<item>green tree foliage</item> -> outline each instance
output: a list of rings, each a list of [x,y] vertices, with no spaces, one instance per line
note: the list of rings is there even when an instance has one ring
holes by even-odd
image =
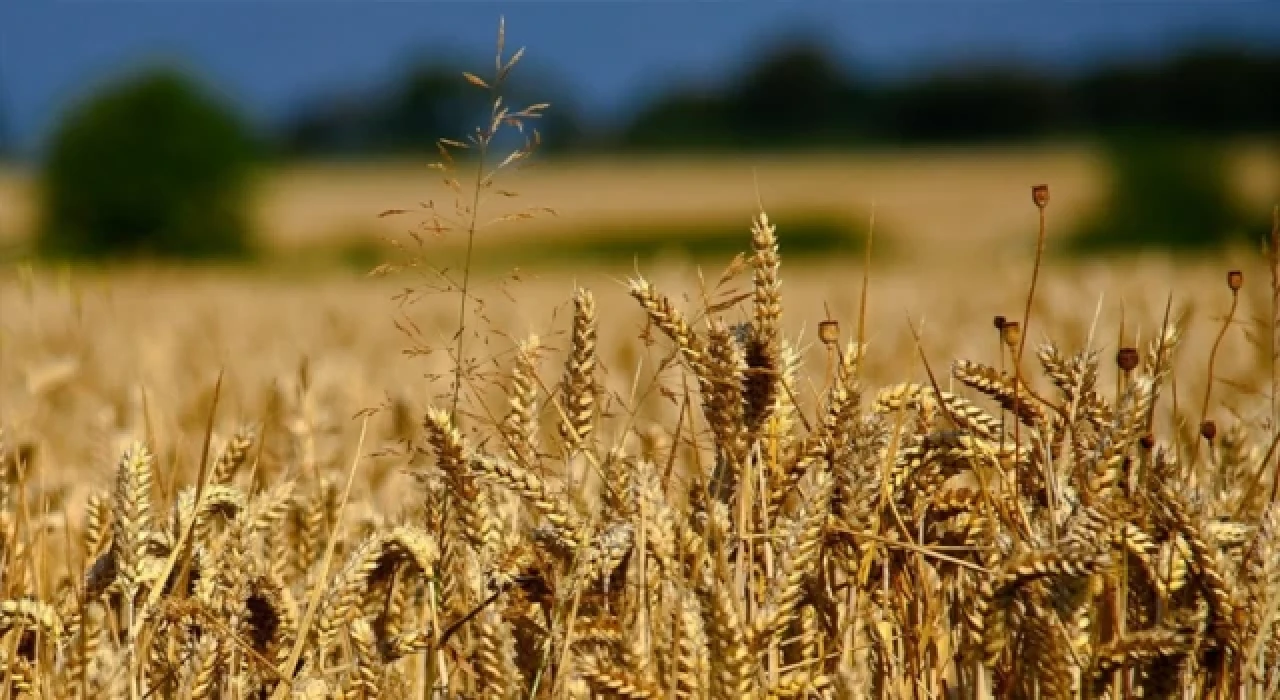
[[[639,112],[619,136],[620,146],[638,148],[717,149],[763,146],[774,148],[814,148],[833,145],[849,145],[864,141],[870,116],[867,90],[851,75],[845,72],[821,46],[799,38],[780,43],[729,84],[711,89],[696,89],[685,85],[662,95]]]
[[[7,94],[5,90],[5,84],[0,81],[0,161],[12,156],[15,149],[9,121]]]
[[[440,136],[468,133],[478,121],[488,120],[489,101],[462,77],[462,64],[439,59],[425,59],[409,64],[394,80],[376,90],[341,92],[324,96],[303,106],[283,126],[280,135],[281,149],[286,156],[336,158],[394,154],[435,154]],[[514,109],[542,101],[553,104],[545,116],[530,125],[539,131],[543,152],[563,152],[585,141],[581,120],[563,90],[549,80],[536,78],[532,81],[524,80],[507,93],[506,104]],[[515,146],[505,143],[496,146],[500,151]]]
[[[544,153],[599,150],[719,151],[749,149],[813,149],[1035,141],[1103,137],[1116,131],[1143,130],[1204,137],[1276,135],[1280,129],[1280,57],[1275,49],[1203,44],[1156,61],[1115,60],[1073,73],[1005,60],[960,61],[882,79],[843,62],[830,47],[801,33],[783,38],[762,51],[753,48],[742,70],[697,83],[676,79],[638,100],[621,118],[591,119],[571,98],[571,91],[545,74],[524,78],[507,100],[512,106],[547,101],[554,107],[537,124]],[[441,56],[411,62],[384,84],[372,89],[334,92],[303,105],[280,128],[281,151],[290,156],[331,157],[434,153],[437,135],[465,133],[488,103],[459,76],[465,65]]]
[[[799,38],[776,46],[736,79],[699,85],[672,85],[635,114],[616,136],[616,144],[622,148],[693,150],[729,148],[844,147],[871,144],[904,145],[963,144],[1002,141],[1032,141],[1068,137],[1104,137],[1117,132],[1142,131],[1200,137],[1280,134],[1280,81],[1280,51],[1203,44],[1158,62],[1110,62],[1078,74],[1055,72],[1032,65],[963,62],[888,80],[874,80],[843,68],[822,45]]]
[[[1222,149],[1190,137],[1114,136],[1107,149],[1112,170],[1111,194],[1098,214],[1081,226],[1068,240],[1068,249],[1073,252],[1099,252],[1149,249],[1198,250],[1214,249],[1242,238],[1249,223],[1230,193]]]
[[[935,143],[1028,140],[1052,136],[1067,129],[1069,102],[1057,86],[1035,74],[1010,67],[968,67],[951,71],[941,71],[904,85],[884,90],[878,133],[892,143]]]
[[[43,219],[37,245],[43,254],[62,257],[143,257],[192,258],[239,256],[249,252],[250,235],[245,204],[255,150],[248,130],[231,110],[178,71],[161,67],[109,85],[73,110],[55,130],[42,171]]]

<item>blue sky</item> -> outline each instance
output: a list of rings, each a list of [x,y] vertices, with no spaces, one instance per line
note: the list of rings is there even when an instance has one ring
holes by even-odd
[[[616,114],[671,80],[715,79],[784,34],[802,32],[820,36],[845,62],[874,74],[889,75],[962,59],[1015,60],[1068,69],[1117,56],[1157,56],[1202,39],[1280,46],[1280,3],[1276,0],[1158,1],[952,0],[948,1],[724,2],[587,0],[507,2],[395,0],[0,0],[0,107],[7,130],[26,149],[34,148],[59,112],[91,86],[151,60],[177,61],[192,69],[264,125],[278,119],[308,98],[332,89],[363,86],[392,77],[397,67],[420,54],[461,52],[480,61],[490,59],[499,15],[506,16],[509,47],[527,46],[528,67],[559,79],[597,116]]]

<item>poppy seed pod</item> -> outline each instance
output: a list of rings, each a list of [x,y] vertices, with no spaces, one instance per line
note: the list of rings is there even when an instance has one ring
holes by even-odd
[[[831,345],[836,344],[839,339],[839,325],[837,321],[831,320],[827,320],[819,323],[819,338],[824,344]]]
[[[998,330],[1002,330],[1007,322],[1006,318],[1002,315],[996,315],[993,321],[994,327]]]
[[[1040,184],[1032,187],[1032,195],[1034,204],[1040,209],[1044,209],[1047,205],[1049,201],[1049,189],[1047,184]]]
[[[1204,420],[1200,426],[1200,433],[1207,441],[1212,442],[1215,438],[1217,434],[1217,428],[1216,423],[1212,420]]]
[[[1020,323],[1015,321],[1006,321],[1001,328],[1002,336],[1005,344],[1012,348],[1016,348],[1020,342],[1021,336],[1021,332]]]
[[[1116,358],[1117,367],[1126,372],[1130,372],[1137,368],[1140,361],[1140,356],[1137,349],[1132,347],[1122,347],[1117,351]]]
[[[1142,448],[1147,450],[1151,450],[1155,444],[1154,436],[1149,433],[1142,436],[1139,441]]]
[[[1232,270],[1228,272],[1227,279],[1228,287],[1234,292],[1239,291],[1243,284],[1243,273],[1239,270]]]

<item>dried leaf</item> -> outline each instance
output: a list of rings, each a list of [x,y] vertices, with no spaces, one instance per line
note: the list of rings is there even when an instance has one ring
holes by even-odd
[[[501,69],[499,73],[499,80],[505,79],[506,76],[523,55],[525,50],[523,46],[515,52],[515,53]]]
[[[509,154],[496,168],[500,169],[528,155],[527,151],[517,150]]]
[[[746,265],[746,255],[742,252],[738,252],[727,267],[722,273],[716,285],[716,288],[721,287],[742,271]]]
[[[708,313],[718,313],[731,308],[753,296],[752,292],[741,293],[727,299],[722,300],[713,304],[708,307]]]
[[[525,211],[509,214],[493,219],[491,223],[495,223],[508,221],[532,219],[535,215],[532,213]]]
[[[500,58],[504,49],[505,43],[505,17],[500,16],[500,22],[497,40],[496,57],[497,55],[496,62],[500,62]]]
[[[472,84],[487,89],[491,89],[488,83],[479,77],[469,72],[464,72],[463,75],[466,80]]]
[[[446,145],[441,140],[437,140],[436,146],[442,158],[442,164],[446,167],[450,167],[454,164],[454,160]]]

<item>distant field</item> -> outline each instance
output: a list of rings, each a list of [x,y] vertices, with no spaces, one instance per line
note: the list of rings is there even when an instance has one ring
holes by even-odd
[[[416,279],[406,274],[379,281],[356,275],[331,275],[312,280],[281,279],[252,273],[137,271],[107,273],[36,271],[34,277],[0,276],[0,392],[9,421],[23,415],[46,383],[61,385],[60,368],[74,357],[76,384],[87,381],[106,395],[140,382],[152,389],[152,408],[159,414],[191,418],[191,432],[200,432],[204,395],[192,391],[193,383],[210,382],[220,366],[229,372],[223,396],[231,415],[256,415],[264,388],[309,357],[317,376],[342,388],[342,414],[332,417],[351,429],[350,413],[380,401],[391,387],[419,402],[432,393],[422,376],[449,370],[448,346],[457,322],[457,295],[434,294],[402,310],[435,351],[414,360],[400,354],[411,343],[394,325],[398,307],[391,297]],[[1041,278],[1028,352],[1049,337],[1072,349],[1084,346],[1096,312],[1100,312],[1098,347],[1113,353],[1122,319],[1128,337],[1147,340],[1159,326],[1167,293],[1174,293],[1175,315],[1190,312],[1191,339],[1183,348],[1188,366],[1201,366],[1229,297],[1222,279],[1226,269],[1243,268],[1248,282],[1240,318],[1266,317],[1266,271],[1258,255],[1238,251],[1219,259],[1177,264],[1152,256],[1126,264],[1098,263],[1047,266]],[[1026,266],[994,263],[975,276],[972,267],[873,269],[867,315],[867,378],[871,387],[924,378],[923,368],[912,364],[915,348],[907,323],[923,324],[925,347],[942,372],[956,356],[996,362],[993,314],[1021,315],[1029,273]],[[621,283],[634,271],[585,268],[530,274],[516,280],[485,274],[476,293],[486,303],[472,322],[501,333],[475,344],[476,352],[506,365],[512,342],[533,332],[562,352],[575,284],[594,291],[600,314],[600,353],[610,389],[626,394],[639,360],[648,374],[668,346],[647,347],[638,341],[645,315]],[[863,268],[858,263],[796,264],[782,246],[786,332],[820,368],[824,353],[815,336],[818,322],[829,314],[851,335],[855,330]],[[686,264],[641,265],[639,272],[690,314],[699,308],[696,270]],[[1243,376],[1257,359],[1242,335],[1233,334],[1223,350],[1222,377]],[[85,436],[66,429],[71,413],[36,413],[30,418],[50,421],[48,438],[60,445],[86,449]],[[725,287],[724,297],[750,289],[749,270]],[[729,261],[703,266],[710,286]],[[748,301],[725,315],[736,321],[751,308]]]
[[[757,183],[762,202],[780,224],[783,241],[788,241],[788,224],[802,223],[811,238],[837,228],[858,235],[865,233],[873,205],[879,239],[899,256],[950,261],[1000,255],[1034,222],[1027,186],[1044,181],[1052,186],[1051,233],[1065,230],[1099,201],[1108,187],[1104,165],[1093,152],[1080,146],[1043,149],[909,152],[862,155],[604,159],[539,163],[499,180],[496,186],[519,193],[517,198],[495,197],[480,211],[484,220],[525,207],[549,207],[557,216],[497,225],[480,236],[481,250],[616,254],[618,249],[650,250],[692,226],[722,236],[726,227],[744,229],[755,206]],[[378,213],[393,208],[414,209],[431,200],[445,213],[452,212],[453,196],[426,163],[382,163],[292,166],[268,174],[258,193],[257,217],[266,239],[279,249],[332,248],[369,252],[382,236],[401,237],[424,219],[415,213],[379,219]],[[1231,171],[1242,199],[1265,213],[1280,185],[1276,164],[1262,148],[1241,148],[1236,152]],[[23,173],[0,171],[0,244],[13,244],[28,235],[33,221],[32,185]],[[446,248],[458,244],[457,237],[447,237],[438,243]],[[512,249],[513,241],[537,243]]]

